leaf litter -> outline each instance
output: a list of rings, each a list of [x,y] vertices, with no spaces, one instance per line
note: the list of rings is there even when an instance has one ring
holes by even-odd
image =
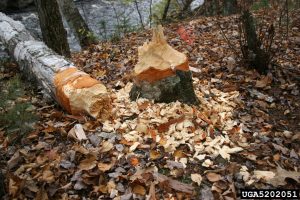
[[[194,32],[188,44],[179,38],[189,36],[181,34],[182,25],[174,24],[167,26],[166,33],[169,42],[177,49],[189,55],[190,65],[193,72],[193,82],[195,91],[200,103],[199,107],[186,105],[179,102],[166,103],[155,103],[146,99],[130,101],[129,94],[132,84],[130,72],[137,61],[137,47],[144,43],[145,38],[150,38],[150,31],[130,34],[118,43],[103,42],[73,56],[74,63],[96,78],[107,84],[113,96],[113,104],[112,117],[104,122],[81,116],[74,116],[61,112],[60,108],[48,104],[44,101],[35,101],[34,105],[41,118],[33,132],[23,138],[21,146],[14,147],[1,129],[1,155],[7,160],[1,172],[6,175],[9,198],[26,199],[93,199],[97,198],[118,200],[133,199],[236,199],[239,190],[246,187],[257,188],[299,188],[300,141],[299,106],[299,83],[295,77],[289,73],[291,66],[295,66],[292,70],[296,75],[299,71],[299,47],[291,41],[286,41],[287,53],[279,51],[276,58],[281,67],[271,70],[269,75],[261,76],[254,71],[242,69],[224,40],[213,17],[207,17],[184,22]],[[236,28],[233,23],[236,17],[224,17],[220,23],[226,27],[228,35]],[[230,37],[234,45],[238,42],[236,37],[233,33]],[[298,32],[291,31],[292,38],[300,37]]]

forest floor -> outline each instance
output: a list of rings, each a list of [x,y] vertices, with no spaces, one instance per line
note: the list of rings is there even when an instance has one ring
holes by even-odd
[[[137,61],[137,48],[151,38],[151,31],[131,33],[118,42],[103,42],[73,56],[75,65],[105,83],[113,96],[113,108],[111,118],[103,122],[82,116],[75,116],[65,113],[58,105],[44,101],[41,91],[37,92],[28,86],[28,82],[20,83],[17,65],[10,62],[2,66],[0,77],[1,95],[6,97],[0,100],[1,118],[0,139],[0,196],[5,194],[5,199],[79,199],[152,199],[238,199],[240,189],[300,189],[300,57],[300,27],[290,27],[288,40],[276,36],[274,43],[276,51],[270,72],[265,76],[247,68],[239,62],[232,48],[229,48],[218,25],[220,23],[231,44],[238,50],[237,16],[221,17],[205,17],[165,26],[165,33],[171,46],[188,55],[193,76],[194,89],[200,101],[200,106],[190,106],[177,102],[167,104],[163,103],[154,103],[145,99],[139,99],[133,102],[129,101],[129,92],[132,85],[131,72]],[[72,134],[75,125],[84,129],[88,139],[80,142]],[[264,20],[272,20],[272,12]],[[185,30],[187,34],[181,34],[179,30]],[[15,110],[16,105],[21,105]]]

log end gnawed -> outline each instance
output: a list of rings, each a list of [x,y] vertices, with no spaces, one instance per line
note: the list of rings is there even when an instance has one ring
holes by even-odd
[[[110,97],[105,86],[98,81],[99,80],[94,79],[87,74],[75,68],[69,68],[55,74],[54,83],[56,90],[56,95],[57,99],[63,108],[64,108],[69,112],[75,115],[85,113],[95,118],[107,118],[109,114],[111,106]]]

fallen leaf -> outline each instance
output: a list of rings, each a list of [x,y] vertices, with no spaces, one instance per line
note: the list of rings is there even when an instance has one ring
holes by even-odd
[[[104,141],[102,144],[102,146],[100,150],[101,153],[107,152],[111,150],[114,146],[111,142],[107,141]]]
[[[170,178],[164,175],[157,172],[154,172],[153,174],[155,178],[158,182],[162,182],[166,183],[169,187],[177,191],[183,192],[185,193],[192,194],[194,191],[194,187],[192,185],[186,184]]]
[[[229,147],[225,145],[219,150],[219,154],[225,159],[230,160],[230,154],[235,153],[242,151],[243,151],[243,148],[239,147],[229,148]]]
[[[130,148],[129,147],[129,152],[133,152],[138,146],[140,143],[138,142],[134,142],[133,146],[132,144]]]
[[[256,83],[255,87],[259,88],[263,88],[270,84],[272,81],[272,77],[271,77],[267,75],[268,76],[265,76],[261,79],[256,81]]]
[[[183,115],[182,117],[175,119],[171,119],[167,122],[159,125],[157,128],[157,129],[159,133],[163,133],[168,131],[170,126],[173,124],[183,122],[185,118]]]
[[[206,175],[207,179],[211,182],[216,182],[222,179],[222,177],[218,174],[210,172],[211,173],[209,173]]]
[[[285,179],[288,178],[290,178],[294,180],[299,183],[300,183],[299,178],[300,180],[300,172],[292,171],[288,171],[278,166],[277,169],[278,170],[274,173],[274,176],[271,176],[266,179],[267,183],[271,184],[275,187],[277,187],[285,185],[286,183]]]
[[[154,182],[151,182],[148,197],[149,195],[149,200],[156,200],[156,197],[155,186]]]
[[[39,178],[43,181],[48,182],[46,183],[51,183],[55,181],[55,177],[52,171],[47,169],[48,170],[44,170],[41,178]]]
[[[7,161],[7,165],[8,169],[11,169],[17,166],[23,159],[23,157],[21,156],[19,151],[16,151],[12,157],[11,157],[9,161]]]
[[[268,181],[275,177],[275,173],[271,171],[267,171],[255,170],[254,172],[253,170],[254,177],[257,179],[263,179],[267,181]]]
[[[201,184],[202,180],[202,176],[199,174],[191,174],[191,179],[192,181],[197,183],[199,187]]]
[[[151,160],[155,160],[161,157],[161,153],[159,151],[155,150],[150,150],[150,158]]]
[[[98,163],[98,169],[103,172],[105,172],[109,170],[114,166],[115,162],[116,159],[114,157],[110,163],[101,163],[103,162]]]
[[[143,196],[145,196],[146,192],[146,190],[144,186],[137,184],[135,185],[134,185],[133,189],[133,193]]]
[[[88,156],[88,157],[80,162],[79,168],[82,170],[89,170],[94,168],[95,166],[96,168],[97,162],[96,157],[94,156]]]
[[[139,159],[136,157],[134,156],[130,158],[130,164],[133,166],[137,166],[139,163]]]

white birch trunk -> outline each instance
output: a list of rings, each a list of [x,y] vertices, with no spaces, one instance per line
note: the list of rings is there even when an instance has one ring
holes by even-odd
[[[20,22],[15,21],[4,14],[0,12],[0,40],[8,50],[10,54],[17,61],[22,72],[26,73],[28,77],[36,80],[43,89],[65,109],[72,114],[88,114],[95,118],[105,118],[109,115],[110,105],[110,99],[105,86],[98,81],[92,78],[87,74],[79,70],[70,62],[63,57],[58,55],[50,49],[42,42],[35,40]]]

